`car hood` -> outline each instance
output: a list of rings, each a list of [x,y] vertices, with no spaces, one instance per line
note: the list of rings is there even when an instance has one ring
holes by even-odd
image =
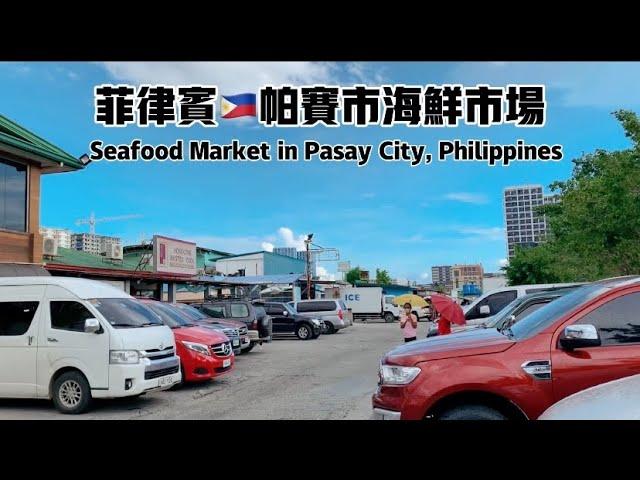
[[[382,363],[408,366],[424,361],[466,356],[496,353],[504,351],[514,345],[515,341],[511,340],[494,329],[484,329],[480,328],[449,335],[444,335],[411,342],[400,346],[388,352],[384,358]]]
[[[185,327],[181,328],[177,328],[172,330],[177,341],[185,341],[205,344],[208,345],[229,341],[226,335],[215,330],[199,327]]]
[[[225,320],[210,318],[212,319],[204,319],[198,323],[200,323],[207,325],[218,325],[225,328],[237,328],[246,327],[246,324],[243,322],[225,319]]]
[[[159,326],[153,326],[141,328],[120,328],[114,329],[118,335],[113,335],[111,349],[118,350],[156,350],[154,349],[162,350],[167,347],[175,345],[174,337],[170,328],[163,325]]]

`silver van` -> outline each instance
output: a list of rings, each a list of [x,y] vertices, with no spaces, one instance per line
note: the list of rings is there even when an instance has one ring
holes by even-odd
[[[296,302],[289,302],[296,311],[296,312],[302,315],[321,319],[325,325],[325,333],[332,334],[339,330],[347,327],[353,325],[353,314],[343,301],[339,299],[317,299],[315,300],[303,300]]]

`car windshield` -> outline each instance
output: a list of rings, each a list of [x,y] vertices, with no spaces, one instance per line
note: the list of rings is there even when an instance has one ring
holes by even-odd
[[[185,314],[194,320],[204,320],[210,318],[210,317],[203,313],[195,307],[189,305],[183,304],[176,304],[175,307],[179,309],[183,314]]]
[[[510,316],[524,301],[525,297],[521,297],[514,300],[510,303],[501,311],[485,324],[485,328],[495,328],[500,326],[504,320]]]
[[[193,326],[194,325],[192,321],[178,310],[167,305],[157,302],[147,303],[146,306],[148,307],[161,318],[163,323],[171,328],[177,328]]]
[[[159,326],[163,324],[160,318],[153,312],[148,309],[140,302],[134,299],[128,298],[101,298],[97,299],[90,299],[88,300],[114,328],[131,328],[153,326]]]
[[[515,340],[524,340],[535,335],[552,324],[565,314],[575,309],[584,303],[602,293],[606,288],[599,284],[586,285],[551,302],[536,311],[533,312],[511,327],[507,333],[512,335]]]
[[[285,309],[291,315],[296,315],[297,313],[293,307],[293,306],[287,303],[282,303],[284,304],[279,304],[277,305],[282,305]]]

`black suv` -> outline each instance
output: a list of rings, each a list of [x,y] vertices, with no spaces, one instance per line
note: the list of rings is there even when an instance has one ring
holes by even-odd
[[[285,303],[277,302],[268,302],[264,304],[267,314],[272,318],[273,324],[273,334],[295,333],[298,338],[302,340],[308,340],[318,338],[322,331],[322,323],[320,319],[312,318],[298,314],[291,306]]]
[[[242,352],[248,352],[257,344],[261,344],[264,342],[271,342],[273,327],[271,317],[267,314],[263,305],[244,300],[214,300],[190,304],[200,310],[207,315],[214,318],[219,318],[230,319],[243,322],[247,325],[251,346]]]

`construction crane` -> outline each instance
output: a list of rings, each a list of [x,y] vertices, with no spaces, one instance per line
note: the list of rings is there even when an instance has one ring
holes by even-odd
[[[97,223],[101,223],[115,221],[132,219],[136,218],[140,218],[143,216],[139,214],[133,214],[116,216],[110,217],[96,218],[94,212],[91,212],[89,218],[85,218],[76,220],[75,224],[78,226],[83,225],[89,225],[89,230],[92,235],[96,234],[95,229]]]

